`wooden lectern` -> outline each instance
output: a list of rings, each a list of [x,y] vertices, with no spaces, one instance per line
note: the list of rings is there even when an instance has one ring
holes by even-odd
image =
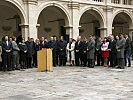
[[[38,50],[37,55],[38,69],[39,72],[45,72],[50,71],[48,72],[53,71],[52,57],[52,49],[43,49],[39,51]]]

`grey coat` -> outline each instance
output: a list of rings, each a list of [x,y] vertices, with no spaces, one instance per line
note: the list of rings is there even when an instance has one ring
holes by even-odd
[[[12,41],[12,46],[13,52],[12,50],[13,54],[14,55],[18,54],[18,50],[19,52],[20,50],[16,42],[14,41]]]
[[[91,41],[89,41],[87,47],[88,51],[87,55],[87,59],[94,59],[95,47],[95,41],[93,40]]]
[[[127,39],[123,38],[119,40],[118,39],[116,44],[117,54],[117,58],[124,58],[124,52],[126,40]]]

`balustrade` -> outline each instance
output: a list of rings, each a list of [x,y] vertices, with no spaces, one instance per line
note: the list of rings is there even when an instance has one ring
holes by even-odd
[[[111,2],[115,4],[121,4],[128,5],[132,5],[132,0],[112,0]]]

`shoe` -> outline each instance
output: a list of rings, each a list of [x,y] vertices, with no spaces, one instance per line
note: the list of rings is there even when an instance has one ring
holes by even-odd
[[[15,68],[15,70],[20,70],[20,68]]]
[[[121,67],[121,69],[125,69],[125,67]]]
[[[116,65],[111,65],[108,67],[114,68],[115,66]]]
[[[121,67],[119,66],[117,67],[115,68],[117,69],[121,69]]]
[[[28,69],[25,67],[23,67],[23,69]]]
[[[94,66],[90,66],[89,68],[94,68]]]
[[[128,67],[131,67],[131,65],[128,65]]]
[[[6,72],[8,70],[4,69],[3,68],[3,72]]]
[[[121,66],[121,69],[125,69],[125,66]]]
[[[13,71],[10,69],[6,70],[9,71]]]
[[[95,65],[98,66],[100,66],[100,64]]]

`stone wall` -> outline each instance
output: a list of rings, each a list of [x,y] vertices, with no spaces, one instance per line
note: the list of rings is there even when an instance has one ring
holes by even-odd
[[[0,2],[0,7],[2,7],[2,5],[7,6],[6,5],[1,3],[3,3],[3,1],[8,4],[8,6],[12,6],[10,7],[12,8],[7,11],[5,10],[8,8],[3,8],[4,10],[0,9],[1,14],[3,17],[5,16],[10,18],[17,14],[20,16],[21,22],[19,21],[21,27],[21,31],[23,38],[24,36],[27,40],[27,37],[40,38],[41,36],[45,36],[49,38],[51,36],[56,35],[59,37],[61,33],[60,27],[62,26],[66,28],[66,33],[71,37],[76,39],[78,35],[87,36],[91,34],[95,33],[95,29],[96,27],[100,29],[100,33],[101,37],[107,36],[112,33],[113,26],[113,22],[117,14],[121,13],[121,14],[118,19],[122,17],[122,20],[118,20],[118,23],[123,22],[123,19],[127,20],[128,28],[123,28],[123,32],[127,33],[128,32],[130,36],[132,36],[133,24],[133,5],[115,4],[111,3],[111,0],[106,1],[106,0],[100,1],[102,2],[97,2],[90,0],[39,0],[3,0],[1,1]],[[0,37],[3,34],[7,33],[8,35],[12,33],[17,33],[16,30],[16,25],[15,21],[11,20],[7,21],[9,22],[4,22],[4,19],[0,17],[0,27],[7,25],[12,27],[12,29],[8,32],[3,32],[3,28],[0,28]],[[99,23],[98,24],[90,23],[82,25],[79,24],[82,16],[85,12],[89,13],[87,16],[91,16],[91,14],[96,18],[90,17],[90,20],[89,19],[89,17],[84,17],[83,20],[87,21],[91,21],[91,19],[95,20]],[[57,21],[49,23],[48,21],[50,20],[54,20],[58,19],[64,19],[65,22]],[[119,28],[117,28],[113,29],[117,32],[121,32]],[[80,35],[79,33],[79,29],[82,29],[82,33]],[[51,27],[51,31],[48,32],[48,28],[50,29]],[[48,9],[46,8],[50,7],[53,9]],[[87,12],[91,10],[93,12]],[[43,12],[43,10],[47,10],[45,11]],[[41,16],[42,11],[43,13]]]

